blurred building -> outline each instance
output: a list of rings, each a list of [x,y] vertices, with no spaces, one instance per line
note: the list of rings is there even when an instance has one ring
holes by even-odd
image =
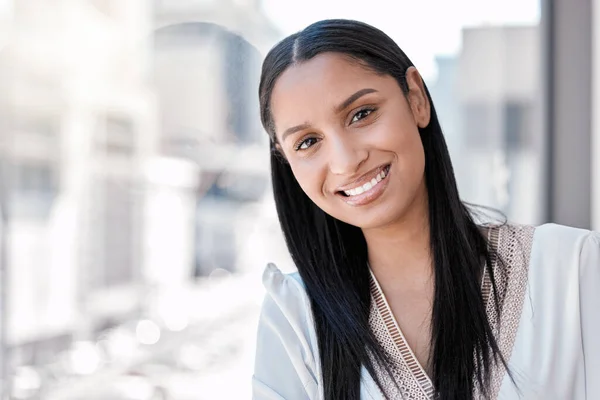
[[[593,46],[590,53],[594,55],[591,60],[592,73],[591,98],[591,109],[590,113],[591,117],[591,163],[590,168],[592,173],[591,178],[591,215],[592,219],[591,226],[594,230],[600,231],[600,0],[594,0],[591,16],[592,20],[591,27],[591,36],[593,39]]]
[[[459,91],[458,82],[458,55],[446,55],[435,57],[437,73],[434,81],[428,82],[428,86],[436,111],[452,160],[455,173],[459,186],[462,187],[463,180],[468,180],[468,169],[462,157],[463,148],[462,119],[460,103],[457,100]]]
[[[62,360],[71,351],[87,351],[85,346],[71,347],[78,340],[96,341],[102,331],[125,322],[161,317],[159,293],[173,294],[196,275],[206,275],[218,269],[234,271],[244,265],[237,254],[250,254],[248,236],[256,230],[255,220],[264,212],[263,201],[268,185],[268,146],[258,118],[257,85],[262,50],[279,38],[255,2],[208,2],[184,3],[137,0],[69,0],[4,2],[0,2],[0,31],[7,32],[0,56],[0,198],[8,225],[0,227],[4,248],[6,276],[0,276],[3,311],[0,332],[7,332],[2,344],[10,350],[10,365],[44,365]]]
[[[544,102],[544,131],[548,139],[547,154],[548,185],[547,190],[547,219],[558,223],[599,230],[600,226],[600,25],[600,0],[544,0],[542,10],[543,49],[542,53],[544,85],[540,95]]]
[[[267,18],[262,7],[261,0],[154,0],[155,20],[155,27],[163,27],[192,22],[199,22],[217,25],[226,31],[238,34],[255,47],[264,56],[281,34],[275,27],[272,21]]]
[[[542,129],[542,100],[540,96],[542,81],[540,28],[536,26],[498,26],[470,28],[463,30],[463,42],[458,61],[455,102],[459,108],[462,134],[458,140],[461,144],[459,164],[471,166],[461,169],[461,186],[463,197],[470,202],[494,207],[505,213],[509,219],[523,223],[539,224],[544,220],[545,174],[545,141]]]
[[[457,59],[446,57],[437,59],[438,79],[429,86],[449,145],[462,197],[469,202],[491,206],[504,212],[513,221],[536,224],[548,221],[585,228],[600,229],[600,112],[600,63],[598,59],[600,38],[600,5],[597,0],[577,0],[577,7],[565,0],[542,0],[542,23],[538,26],[486,26],[463,29],[463,43]]]
[[[157,29],[154,36],[153,70],[154,81],[160,105],[160,148],[162,154],[191,161],[198,167],[199,176],[197,197],[195,275],[207,275],[216,270],[235,270],[241,268],[244,261],[240,249],[245,246],[258,218],[257,212],[269,186],[267,137],[260,124],[258,98],[258,84],[262,59],[267,50],[279,39],[279,34],[264,14],[258,1],[159,1],[155,2],[155,18]]]
[[[0,56],[4,74],[0,94],[2,128],[3,192],[8,211],[6,300],[7,338],[15,364],[33,364],[55,361],[58,353],[68,347],[72,339],[90,336],[107,321],[120,319],[140,309],[145,243],[146,166],[155,154],[157,125],[155,101],[147,82],[149,48],[142,39],[149,32],[150,14],[145,0],[112,1],[108,0],[58,0],[50,2],[24,0],[12,3],[12,42],[4,48]]]

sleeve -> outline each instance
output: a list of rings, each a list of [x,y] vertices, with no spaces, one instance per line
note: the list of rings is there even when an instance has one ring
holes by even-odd
[[[587,237],[582,246],[580,256],[580,295],[581,325],[583,352],[584,356],[586,395],[586,399],[600,399],[600,340],[598,339],[600,331],[600,232],[591,232]]]
[[[316,339],[308,299],[301,283],[291,276],[282,274],[274,265],[270,264],[263,275],[263,282],[267,290],[259,319],[254,374],[252,380],[253,400],[319,400],[319,391],[316,355]]]

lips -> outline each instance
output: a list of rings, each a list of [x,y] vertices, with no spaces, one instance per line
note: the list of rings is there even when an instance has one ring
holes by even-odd
[[[356,196],[368,191],[382,181],[387,175],[388,170],[384,168],[384,169],[368,182],[360,186],[355,187],[355,188],[343,191],[346,196]]]
[[[351,196],[360,194],[368,190],[386,177],[389,170],[390,164],[386,164],[378,167],[370,171],[363,175],[359,178],[354,181],[343,186],[337,188],[336,193],[341,194],[347,196]]]
[[[342,190],[335,193],[347,204],[353,206],[362,206],[370,203],[376,200],[383,194],[389,183],[390,165],[388,164],[372,171],[364,175],[353,183],[344,187]]]

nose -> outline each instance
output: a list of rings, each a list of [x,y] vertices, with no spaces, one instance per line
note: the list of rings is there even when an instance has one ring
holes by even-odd
[[[329,167],[330,171],[336,175],[349,175],[354,174],[368,157],[368,150],[357,141],[345,135],[330,135]]]

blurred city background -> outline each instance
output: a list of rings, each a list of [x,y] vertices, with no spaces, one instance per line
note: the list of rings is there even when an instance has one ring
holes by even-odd
[[[156,400],[249,399],[256,325],[263,294],[260,275],[269,260],[285,271],[293,271],[279,228],[270,189],[268,140],[259,123],[257,89],[261,62],[268,49],[280,39],[321,18],[354,18],[373,24],[391,35],[414,61],[429,86],[450,147],[463,199],[501,210],[513,221],[534,224],[551,221],[587,228],[600,228],[600,0],[421,0],[417,1],[249,0],[0,0],[0,391],[2,399],[93,400]]]

